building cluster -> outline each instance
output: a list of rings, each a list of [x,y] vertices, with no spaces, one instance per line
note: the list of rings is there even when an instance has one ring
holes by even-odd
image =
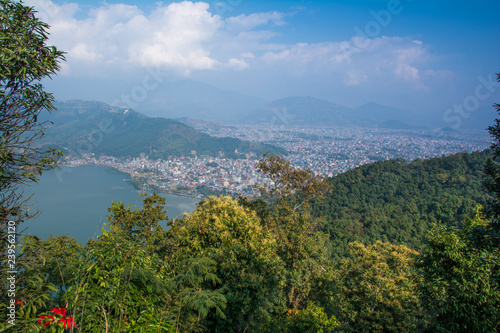
[[[227,127],[207,128],[199,129],[213,136],[222,137],[229,136],[249,141],[267,143],[282,147],[291,153],[286,158],[300,168],[309,168],[319,175],[330,177],[362,165],[380,160],[403,158],[409,161],[419,158],[423,159],[448,155],[464,151],[479,151],[489,148],[491,139],[485,130],[469,131],[408,130],[401,130],[378,128],[362,128],[302,127],[263,125],[232,125]]]
[[[421,130],[395,130],[375,128],[346,128],[292,127],[261,125],[233,125],[214,128],[199,128],[206,133],[220,137],[235,137],[246,141],[267,143],[282,147],[291,153],[284,157],[299,169],[310,169],[319,176],[330,177],[361,165],[380,160],[403,158],[409,161],[419,158],[426,158],[442,156],[464,151],[472,151],[483,150],[489,147],[489,136],[483,131],[440,132]],[[200,197],[208,193],[219,192],[248,196],[258,195],[255,186],[267,184],[271,181],[257,171],[258,156],[252,156],[245,159],[232,159],[220,157],[211,157],[191,156],[172,158],[168,160],[152,160],[143,155],[132,159],[122,160],[109,156],[95,156],[91,154],[82,159],[68,158],[65,164],[71,166],[90,164],[109,166],[131,174],[132,178],[154,189],[167,192]]]
[[[200,197],[208,193],[218,192],[246,196],[254,196],[260,193],[255,189],[256,185],[270,184],[269,180],[256,170],[257,159],[229,159],[216,157],[212,158],[201,158],[189,156],[169,159],[170,160],[152,160],[143,155],[139,157],[125,160],[121,160],[110,156],[98,156],[90,155],[83,159],[68,158],[65,163],[67,166],[93,165],[109,166],[130,174],[134,180],[140,179],[142,183],[152,189],[172,193]]]

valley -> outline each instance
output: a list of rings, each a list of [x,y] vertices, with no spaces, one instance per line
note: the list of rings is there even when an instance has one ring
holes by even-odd
[[[469,152],[486,150],[489,146],[489,137],[486,131],[473,130],[461,131],[398,130],[379,128],[346,128],[255,125],[211,125],[197,123],[196,128],[201,131],[214,137],[230,137],[247,142],[277,147],[289,152],[284,158],[289,161],[298,169],[310,169],[318,176],[331,177],[363,165],[382,160],[390,160],[400,158],[410,161],[445,156],[464,151]],[[151,158],[145,152],[135,158],[118,158],[113,156],[92,154],[84,157],[69,156],[64,164],[69,166],[86,165],[99,165],[112,167],[131,174],[136,185],[141,188],[146,187],[157,191],[196,197],[222,193],[252,197],[260,195],[255,187],[269,183],[268,179],[254,169],[262,155],[248,154],[243,158],[236,158],[186,155],[164,159]]]

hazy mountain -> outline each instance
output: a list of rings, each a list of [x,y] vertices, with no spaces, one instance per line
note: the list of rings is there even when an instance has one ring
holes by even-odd
[[[179,118],[184,117],[208,121],[213,121],[221,123],[232,123],[239,122],[246,117],[266,104],[265,100],[231,91],[221,89],[212,85],[191,80],[182,80],[173,82],[164,82],[157,88],[151,91],[147,99],[138,106],[138,110],[146,114],[154,116],[159,116],[167,118]]]
[[[280,99],[266,105],[251,115],[248,119],[249,122],[294,125],[321,126],[337,126],[341,127],[358,126],[375,126],[389,122],[393,125],[398,122],[398,127],[404,126],[403,123],[408,122],[415,124],[415,122],[409,114],[403,110],[398,109],[385,106],[375,103],[368,103],[354,109],[332,103],[328,101],[307,96],[297,96]],[[407,125],[408,128],[414,125]]]
[[[173,119],[180,122],[188,126],[196,129],[201,131],[208,130],[220,130],[224,128],[228,127],[228,125],[222,125],[222,124],[211,121],[206,121],[197,119],[193,119],[186,117],[181,117],[183,118],[179,118]]]
[[[326,100],[305,96],[292,96],[270,101],[229,90],[219,88],[213,85],[192,80],[186,79],[177,81],[164,81],[160,85],[149,91],[144,99],[135,103],[134,109],[146,115],[168,118],[185,118],[225,124],[236,123],[260,123],[317,126],[380,126],[390,121],[397,121],[411,126],[436,128],[454,125],[462,129],[484,128],[493,122],[496,116],[493,108],[480,108],[472,112],[468,118],[461,118],[457,120],[455,114],[452,123],[446,123],[443,117],[445,110],[424,110],[417,112],[392,107],[372,102],[353,108],[342,106]]]
[[[388,120],[378,125],[378,127],[382,128],[391,129],[398,129],[402,130],[417,129],[424,129],[426,128],[422,126],[410,125],[404,122],[397,120]]]
[[[309,125],[350,126],[354,125],[349,114],[351,111],[349,108],[337,105],[327,101],[307,96],[297,96],[293,97],[288,97],[274,101],[259,109],[248,118],[248,122],[263,123],[269,123],[279,125]]]
[[[404,110],[394,108],[372,102],[356,107],[353,111],[353,115],[358,119],[357,122],[360,125],[366,125],[383,124],[389,121],[396,121],[402,123],[413,123],[417,119],[413,119],[412,115]]]
[[[248,142],[233,138],[217,138],[209,136],[173,119],[157,118],[148,117],[132,110],[113,107],[99,102],[76,101],[56,102],[57,110],[47,117],[53,124],[48,126],[42,143],[65,148],[67,152],[74,154],[84,154],[88,153],[103,154],[119,157],[128,157],[139,156],[142,152],[153,158],[168,158],[168,156],[179,156],[193,154],[215,156],[221,155],[235,158],[251,152],[259,156],[266,151],[273,153],[287,153],[282,149],[268,145]]]

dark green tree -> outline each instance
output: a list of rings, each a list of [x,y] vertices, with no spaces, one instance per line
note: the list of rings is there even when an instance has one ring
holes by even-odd
[[[37,18],[32,7],[25,6],[20,2],[8,0],[0,0],[0,232],[1,252],[5,254],[8,244],[16,246],[6,241],[8,232],[12,242],[20,230],[16,224],[7,229],[9,220],[22,221],[32,215],[22,191],[22,185],[37,180],[37,176],[54,165],[62,153],[52,149],[43,150],[39,148],[37,140],[43,135],[43,123],[37,120],[43,110],[53,111],[53,96],[44,90],[40,80],[49,78],[59,70],[60,62],[64,60],[63,52],[52,46],[48,46],[48,25]],[[29,301],[24,302],[26,306],[19,310],[18,317],[26,319],[49,302],[50,290],[56,291],[55,286],[49,283],[42,276],[29,276],[23,280],[19,280],[16,286],[19,290],[22,284],[24,294],[29,296]],[[0,312],[4,315],[7,304],[12,304],[5,289],[6,284],[2,283],[0,302]],[[5,269],[8,257],[4,256],[0,261],[2,268],[1,280],[6,282]],[[0,328],[5,328],[6,320],[2,320]],[[15,251],[10,246],[8,251]],[[19,325],[23,324],[20,318]]]
[[[500,157],[500,118],[496,118],[494,126],[488,126],[488,130],[493,139],[491,147],[493,151],[493,155],[491,159],[487,160],[485,168],[485,173],[487,177],[485,181],[485,188],[492,193],[493,197],[486,209],[486,213],[490,218],[492,222],[488,225],[488,229],[484,229],[477,228],[475,236],[481,239],[481,242],[477,242],[477,245],[484,247],[500,247],[500,165],[499,161]],[[500,116],[500,104],[494,104],[496,111]],[[500,82],[500,72],[497,75],[497,81]]]
[[[270,178],[272,183],[262,189],[272,202],[267,209],[262,209],[260,201],[256,201],[246,206],[254,207],[261,217],[264,227],[268,229],[276,240],[278,255],[284,264],[284,268],[281,273],[283,281],[283,299],[277,311],[277,315],[274,319],[272,332],[286,329],[280,325],[287,322],[288,313],[305,313],[306,307],[316,296],[324,294],[323,285],[319,280],[324,279],[330,264],[327,251],[327,236],[317,230],[318,223],[310,214],[309,200],[324,193],[327,189],[326,183],[310,170],[298,170],[289,162],[279,156],[270,156],[264,155],[257,167],[259,171]],[[317,311],[323,313],[322,304],[318,303]],[[322,326],[318,317],[318,326]],[[313,317],[307,319],[314,322]],[[311,322],[312,328],[316,325]],[[328,318],[328,314],[324,313]]]
[[[133,210],[133,205],[126,206],[121,202],[113,202],[111,206],[108,210],[111,214],[107,216],[110,226],[119,228],[122,232],[124,237],[133,242],[145,247],[150,251],[156,252],[160,255],[163,248],[163,243],[166,232],[161,225],[166,226],[166,222],[168,218],[164,209],[166,199],[154,193],[154,195],[143,197],[143,208]]]
[[[48,37],[48,25],[37,18],[32,7],[25,6],[21,3],[8,0],[0,0],[0,206],[1,230],[5,229],[6,219],[16,217],[21,220],[29,216],[28,210],[22,208],[25,201],[20,186],[28,182],[37,180],[37,176],[47,169],[52,167],[61,153],[53,149],[41,150],[35,143],[43,134],[43,124],[38,121],[39,114],[44,110],[53,111],[53,96],[44,90],[40,80],[50,77],[60,69],[60,62],[64,60],[63,52],[59,51],[56,47],[47,45]]]
[[[475,217],[467,221],[464,228],[460,230],[447,230],[442,226],[436,226],[428,235],[428,246],[419,263],[423,278],[422,289],[423,305],[430,315],[430,329],[435,332],[498,332],[500,328],[500,290],[495,276],[498,269],[499,248],[485,250],[475,245],[477,229],[488,230],[491,222],[487,220],[479,206]]]

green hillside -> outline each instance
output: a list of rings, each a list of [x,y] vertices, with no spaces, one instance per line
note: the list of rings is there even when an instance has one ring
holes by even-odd
[[[114,108],[101,102],[71,101],[55,103],[58,109],[46,119],[52,122],[47,128],[43,143],[65,148],[66,153],[81,154],[91,153],[108,155],[118,157],[130,157],[139,156],[142,152],[152,158],[167,158],[171,156],[197,155],[220,156],[231,158],[240,158],[251,152],[260,157],[265,151],[275,154],[282,154],[287,153],[283,149],[264,144],[252,143],[233,138],[216,138],[200,132],[186,125],[171,119],[147,117],[132,110]]]
[[[321,218],[323,231],[330,235],[332,249],[335,256],[346,254],[348,242],[359,241],[370,245],[377,240],[406,245],[419,251],[424,243],[424,238],[432,223],[442,223],[459,227],[471,215],[476,204],[484,204],[490,199],[483,186],[483,167],[491,151],[461,153],[450,156],[425,160],[418,160],[408,163],[402,159],[383,161],[359,167],[328,180],[331,190],[330,194],[312,202],[313,215]]]

